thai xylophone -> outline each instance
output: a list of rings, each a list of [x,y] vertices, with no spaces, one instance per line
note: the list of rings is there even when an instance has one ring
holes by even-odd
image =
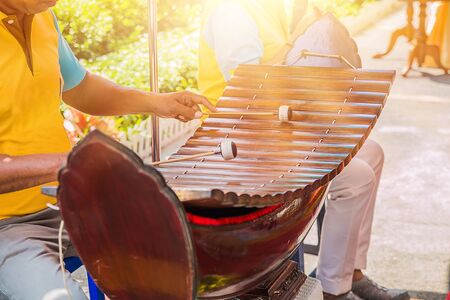
[[[211,193],[217,206],[264,206],[278,204],[291,199],[301,197],[306,190],[325,185],[348,163],[365,141],[382,110],[394,76],[394,72],[323,68],[249,65],[242,65],[237,70],[217,104],[217,114],[209,117],[187,142],[171,159],[188,159],[184,161],[161,165],[158,169],[165,178],[168,185],[178,193],[181,201],[194,201],[199,198],[193,191]],[[231,140],[236,144],[239,154],[236,159],[224,161],[221,156],[195,157],[191,159],[191,155],[212,151],[225,140]],[[275,113],[283,106],[289,113],[289,117],[281,118]]]
[[[74,148],[59,176],[58,198],[67,230],[86,267],[102,290],[112,299],[222,299],[234,297],[241,299],[290,299],[300,284],[300,274],[291,268],[287,273],[286,263],[313,223],[324,201],[328,184],[351,160],[367,138],[383,108],[396,72],[337,68],[251,65],[243,65],[238,67],[217,104],[217,112],[211,113],[190,139],[167,160],[147,165],[129,149],[96,131],[92,133]]]

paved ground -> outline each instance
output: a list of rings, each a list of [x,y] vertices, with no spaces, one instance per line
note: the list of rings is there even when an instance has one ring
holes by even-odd
[[[442,71],[430,69],[421,69],[422,72],[411,72],[410,77],[406,79],[398,75],[386,107],[372,136],[384,146],[386,161],[377,204],[367,273],[377,281],[388,286],[403,288],[421,293],[412,293],[417,297],[423,299],[444,299],[449,290],[450,274],[450,131],[450,76],[441,75]],[[390,32],[405,22],[403,10],[381,21],[377,26],[355,37],[366,68],[395,69],[400,73],[408,53],[408,46],[406,40],[400,40],[395,50],[387,57],[381,60],[370,59],[373,53],[385,49]],[[308,257],[309,266],[315,263],[315,258]]]

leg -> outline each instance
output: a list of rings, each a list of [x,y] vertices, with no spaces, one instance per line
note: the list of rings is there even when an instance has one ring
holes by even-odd
[[[414,61],[418,56],[418,46],[414,46],[411,50],[409,54],[408,61],[407,65],[402,72],[402,76],[406,78],[409,72],[412,68],[413,63]]]
[[[39,220],[39,222],[32,224],[24,223],[4,225],[0,227],[0,299],[4,300],[11,299],[42,299],[45,294],[54,289],[63,288],[63,273],[59,267],[58,246],[57,237],[59,228],[51,226],[43,220]],[[67,280],[67,285],[71,293],[74,300],[83,300],[87,299],[83,292],[77,283],[73,280],[68,272],[64,270]],[[69,243],[67,234],[64,234],[63,238],[64,250]],[[50,223],[55,223],[54,220]]]
[[[411,42],[413,38],[414,34],[414,28],[412,23],[413,19],[414,11],[413,2],[412,0],[408,0],[407,7],[407,24],[402,28],[398,29],[392,33],[390,41],[388,47],[386,51],[382,53],[373,55],[373,58],[381,58],[390,53],[394,47],[399,37],[403,35],[403,36],[407,37],[409,43],[410,42]]]
[[[404,27],[396,30],[392,33],[392,34],[386,51],[384,52],[373,55],[373,58],[378,59],[379,59],[389,54],[393,49],[399,37],[404,36],[408,37],[410,33],[410,28],[407,26]]]
[[[357,251],[358,239],[362,224],[364,215],[370,202],[370,197],[376,185],[375,175],[371,167],[364,161],[358,158],[354,158],[344,171],[335,178],[331,184],[329,196],[323,227],[323,231],[321,239],[321,247],[319,253],[319,261],[317,269],[317,278],[321,281],[324,291],[329,294],[338,295],[350,291],[352,285],[352,281]]]
[[[354,267],[355,271],[353,279],[352,290],[354,294],[364,299],[391,299],[404,300],[409,299],[408,291],[396,289],[385,289],[381,288],[375,283],[367,278],[361,271],[367,267],[367,254],[369,247],[373,221],[374,211],[377,193],[383,167],[384,161],[384,154],[380,145],[374,141],[368,140],[357,155],[357,157],[367,163],[373,171],[375,175],[375,186],[370,196],[366,211],[365,211],[358,239],[357,253]]]
[[[420,44],[418,48],[417,53],[416,60],[419,67],[423,67],[422,66],[425,60],[426,52],[426,45],[424,44]]]
[[[426,55],[431,55],[434,60],[436,64],[439,68],[443,69],[445,74],[448,74],[448,70],[447,69],[442,63],[440,57],[440,50],[438,46],[434,45],[426,45],[425,54]]]
[[[379,184],[384,163],[384,154],[383,150],[379,144],[372,140],[367,140],[364,145],[358,153],[356,157],[366,162],[372,169],[375,175],[375,187],[369,198],[369,203],[363,217],[363,222],[359,234],[357,250],[357,255],[355,265],[355,269],[361,270],[366,268],[367,262],[367,254],[369,247],[373,221],[376,198]]]
[[[297,263],[298,270],[303,273],[305,272],[304,255],[304,245],[305,244],[301,243],[298,248],[294,253],[292,257],[291,256],[291,260]]]

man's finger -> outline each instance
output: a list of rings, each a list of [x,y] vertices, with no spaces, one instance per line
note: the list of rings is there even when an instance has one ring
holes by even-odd
[[[182,117],[184,118],[184,121],[188,121],[194,119],[195,117],[195,113],[196,111],[190,107],[175,102],[173,111],[176,116]]]
[[[195,104],[193,106],[192,104],[192,109],[193,109],[197,112],[201,111],[201,109],[199,105]]]
[[[180,121],[184,122],[188,122],[187,121],[183,116],[179,115],[177,115],[176,118],[177,119]]]
[[[189,95],[192,101],[197,104],[201,104],[208,108],[211,111],[216,111],[216,108],[210,103],[206,97],[197,94],[191,93]]]
[[[199,119],[202,118],[203,114],[201,111],[199,111],[195,113],[195,119]]]

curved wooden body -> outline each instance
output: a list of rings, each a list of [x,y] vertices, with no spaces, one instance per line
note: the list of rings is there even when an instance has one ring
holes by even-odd
[[[225,218],[207,218],[188,212],[191,224],[187,224],[185,214],[174,193],[165,185],[163,177],[153,168],[145,165],[132,151],[98,132],[93,132],[74,149],[69,158],[67,166],[61,170],[59,178],[61,184],[58,193],[61,210],[68,232],[86,267],[97,283],[108,296],[113,299],[193,299],[196,295],[201,298],[222,298],[235,295],[256,287],[266,275],[281,265],[297,247],[312,224],[323,203],[326,187],[320,188],[303,199],[298,199],[273,207],[245,211],[239,215],[226,218],[228,225],[219,224]],[[220,222],[216,224],[205,224],[212,220]]]
[[[233,225],[219,226],[202,226],[190,224],[196,251],[199,281],[198,292],[199,298],[211,298],[222,299],[240,294],[247,290],[255,288],[263,281],[266,276],[282,264],[293,252],[303,240],[317,216],[322,206],[327,186],[320,188],[303,199],[297,199],[284,204],[272,212],[245,223]]]
[[[69,156],[67,164],[59,173],[58,199],[66,229],[84,264],[98,285],[112,299],[156,299],[179,300],[194,299],[196,294],[196,265],[192,242],[183,208],[176,196],[165,184],[164,180],[154,168],[143,165],[141,160],[129,149],[97,131],[92,133],[77,146]]]

